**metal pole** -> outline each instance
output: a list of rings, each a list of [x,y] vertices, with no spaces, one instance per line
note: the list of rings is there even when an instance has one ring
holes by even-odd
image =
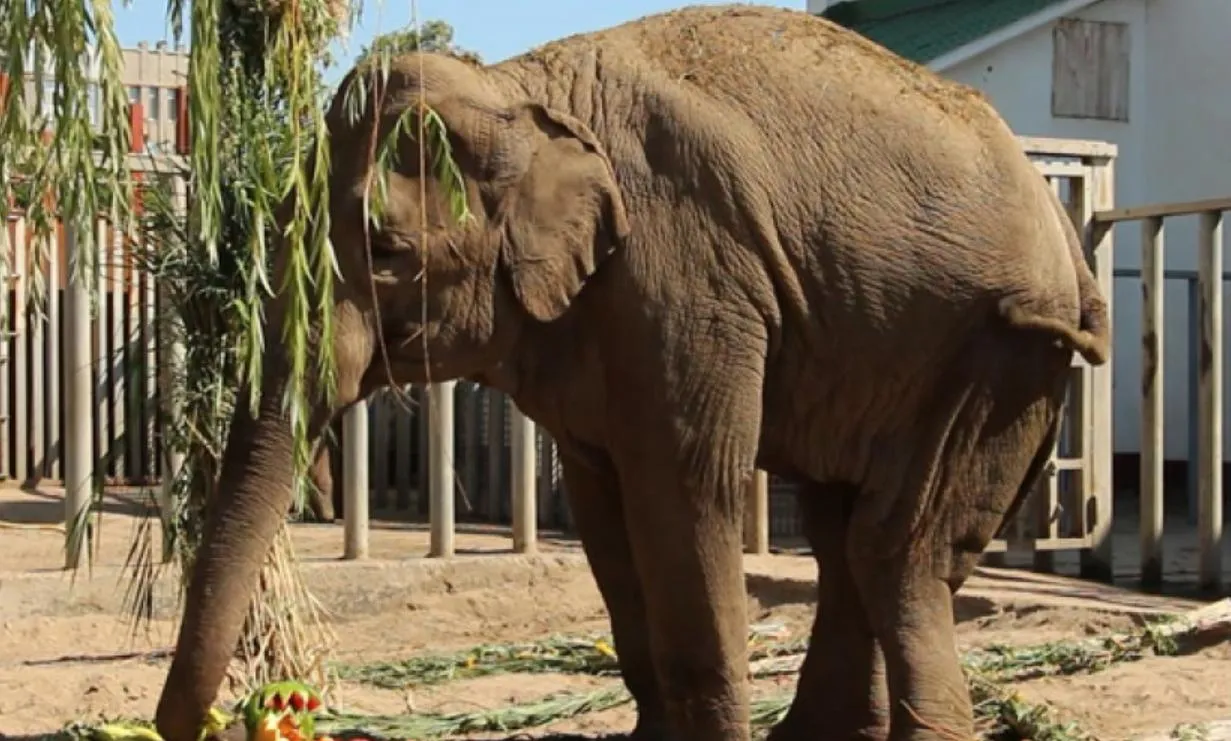
[[[745,503],[744,526],[744,545],[745,553],[763,555],[768,554],[770,545],[770,518],[768,473],[757,468],[750,479]]]
[[[65,295],[65,361],[67,378],[65,407],[66,427],[64,439],[65,480],[66,570],[82,566],[86,553],[87,515],[92,493],[93,421],[93,376],[91,362],[89,277],[79,264],[71,271]],[[77,252],[77,225],[65,224],[66,254],[73,257]]]
[[[344,528],[344,558],[350,560],[367,559],[369,550],[369,469],[368,408],[366,400],[359,400],[344,413],[342,439],[343,464]]]
[[[454,396],[455,381],[440,382],[429,385],[429,410],[430,422],[429,437],[430,557],[451,557],[454,553]]]
[[[536,549],[537,532],[536,465],[536,424],[513,403],[511,411],[512,516],[513,550],[518,553],[533,553]]]
[[[183,340],[183,327],[178,313],[172,305],[169,292],[160,282],[157,288],[159,295],[159,342],[163,350],[163,363],[159,382],[163,404],[162,431],[161,435],[164,469],[161,473],[161,483],[158,501],[159,513],[162,524],[162,558],[164,563],[170,561],[173,551],[169,530],[173,509],[173,493],[175,484],[184,466],[185,454],[178,446],[175,432],[181,423],[182,409],[182,389],[179,384],[185,361],[185,346]],[[177,215],[187,216],[186,184],[183,177],[176,176],[173,182],[173,199]]]

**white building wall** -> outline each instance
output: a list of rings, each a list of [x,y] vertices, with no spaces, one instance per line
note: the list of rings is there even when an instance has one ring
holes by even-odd
[[[1226,0],[1105,0],[1073,15],[1088,20],[1127,22],[1131,28],[1129,122],[1052,118],[1051,112],[1052,26],[1036,29],[942,73],[984,91],[1017,133],[1024,135],[1105,140],[1117,144],[1116,205],[1137,205],[1162,201],[1193,200],[1231,194],[1231,146],[1226,145],[1226,132],[1231,130],[1231,52],[1226,51],[1225,30],[1231,23],[1231,3]],[[1119,278],[1114,293],[1114,385],[1115,451],[1140,451],[1140,287],[1136,278]],[[1166,454],[1169,459],[1186,459],[1188,439],[1188,321],[1186,284],[1168,281],[1165,347]],[[1196,216],[1167,220],[1167,269],[1195,269]],[[1130,223],[1115,228],[1115,267],[1140,268],[1140,226]],[[1231,457],[1231,438],[1227,436],[1223,455]],[[1224,288],[1224,299],[1231,307],[1231,293]],[[1223,361],[1231,367],[1231,348]],[[1231,420],[1230,402],[1223,413]]]

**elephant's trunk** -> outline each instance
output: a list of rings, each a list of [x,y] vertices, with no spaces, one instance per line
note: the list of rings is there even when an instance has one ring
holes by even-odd
[[[258,418],[253,419],[244,389],[239,396],[226,449],[216,499],[210,503],[202,539],[187,592],[182,623],[172,664],[157,709],[156,722],[158,731],[166,741],[195,741],[221,684],[239,638],[260,571],[290,505],[292,496],[293,444],[290,423],[281,409],[282,383],[270,383],[262,395]]]

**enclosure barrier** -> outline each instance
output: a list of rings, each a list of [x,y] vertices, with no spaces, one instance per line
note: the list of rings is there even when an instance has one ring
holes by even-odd
[[[1158,586],[1163,582],[1164,482],[1164,281],[1170,277],[1188,279],[1190,303],[1189,323],[1196,336],[1190,339],[1190,394],[1190,410],[1195,407],[1195,424],[1190,435],[1190,508],[1195,497],[1199,550],[1199,587],[1218,590],[1222,584],[1223,315],[1223,214],[1231,208],[1231,196],[1209,200],[1161,204],[1107,210],[1094,213],[1095,235],[1106,233],[1117,223],[1135,221],[1141,223],[1142,373],[1140,532],[1141,577],[1144,584]],[[1199,215],[1198,268],[1194,277],[1189,271],[1166,271],[1164,253],[1165,219],[1185,215]],[[1197,460],[1196,473],[1192,476],[1191,459]]]
[[[170,383],[182,345],[167,322],[156,323],[155,316],[168,316],[170,307],[162,306],[152,277],[137,266],[143,248],[135,230],[124,234],[104,216],[98,217],[93,236],[97,250],[88,269],[68,270],[69,261],[82,237],[69,225],[55,224],[51,245],[35,244],[24,213],[10,203],[5,222],[10,250],[2,264],[9,332],[0,347],[0,476],[26,484],[61,480],[65,485],[66,567],[80,565],[83,554],[77,524],[87,511],[96,485],[119,484],[153,485],[181,464],[177,456],[160,462],[163,451],[155,425],[161,416],[159,386]],[[168,178],[183,207],[185,163],[179,158],[129,154],[126,164],[137,180],[147,176]],[[27,298],[36,281],[46,288],[45,314],[27,308]],[[97,288],[98,305],[91,307],[91,287]]]
[[[61,479],[67,484],[66,521],[78,516],[87,502],[87,483],[168,485],[181,462],[161,446],[156,421],[174,418],[174,410],[160,408],[183,352],[183,338],[154,316],[167,314],[163,292],[133,261],[143,245],[100,218],[96,234],[99,250],[95,273],[70,276],[65,266],[76,236],[62,227],[47,265],[36,265],[21,212],[10,211],[7,221],[12,249],[4,276],[13,331],[0,345],[0,474],[22,482]],[[382,389],[351,408],[334,429],[344,509],[346,558],[366,557],[369,515],[413,512],[428,517],[431,555],[445,558],[455,553],[454,536],[459,519],[510,523],[513,550],[526,553],[535,549],[540,528],[571,529],[554,442],[501,393],[464,381],[401,390]],[[1194,487],[1200,537],[1202,586],[1220,584],[1221,490],[1222,215],[1231,205],[1231,199],[1116,209],[1113,200],[1115,147],[1105,143],[1025,138],[1022,143],[1083,234],[1086,255],[1109,302],[1112,296],[1111,225],[1140,220],[1143,231],[1143,370],[1141,567],[1147,582],[1162,580],[1162,281],[1169,277],[1194,281],[1199,326],[1195,325],[1197,434],[1190,439],[1198,464]],[[1092,368],[1075,356],[1063,429],[1042,486],[988,550],[990,559],[1011,551],[1029,551],[1036,569],[1050,570],[1057,551],[1079,551],[1085,576],[1111,577],[1111,366]],[[747,552],[767,553],[771,539],[799,533],[788,484],[758,471],[749,483],[744,536]],[[1201,215],[1200,268],[1192,275],[1162,270],[1163,220],[1182,214]],[[128,163],[136,174],[171,178],[182,209],[185,198],[182,158],[132,155]],[[47,317],[40,322],[23,310],[30,282],[49,283]],[[100,299],[95,317],[90,316],[86,281],[98,281]]]

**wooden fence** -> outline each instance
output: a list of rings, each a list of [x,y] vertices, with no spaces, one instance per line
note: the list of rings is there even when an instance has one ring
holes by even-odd
[[[1120,222],[1139,222],[1141,227],[1142,350],[1141,481],[1140,504],[1140,550],[1142,582],[1153,585],[1161,584],[1165,577],[1163,553],[1164,508],[1163,468],[1164,458],[1164,283],[1168,276],[1164,266],[1164,236],[1167,217],[1199,215],[1198,264],[1192,301],[1197,319],[1191,349],[1194,373],[1189,376],[1196,389],[1189,408],[1196,406],[1189,449],[1196,459],[1194,495],[1199,545],[1198,586],[1215,590],[1222,586],[1223,495],[1222,491],[1223,439],[1223,232],[1224,213],[1231,209],[1231,197],[1194,202],[1158,204],[1101,211],[1095,214],[1092,230],[1095,240]]]
[[[100,268],[90,279],[100,287],[97,317],[80,313],[81,287],[67,281],[64,258],[69,248],[62,233],[49,265],[34,265],[20,212],[8,216],[12,273],[4,277],[10,310],[22,306],[31,278],[41,274],[51,289],[46,322],[15,311],[12,335],[0,347],[0,475],[22,482],[65,479],[70,491],[67,513],[83,505],[72,497],[73,450],[89,447],[89,455],[76,462],[115,484],[155,484],[179,463],[163,460],[158,433],[160,378],[183,340],[158,336],[153,319],[162,311],[158,289],[131,261],[140,244],[99,223]],[[500,393],[458,381],[404,390],[382,390],[354,407],[335,425],[337,480],[345,502],[345,554],[353,559],[366,555],[368,517],[425,518],[431,523],[431,555],[451,555],[456,521],[511,523],[514,551],[534,550],[538,528],[571,528],[554,443]],[[1113,197],[1115,147],[1099,142],[1023,138],[1024,147],[1061,198],[1084,237],[1086,255],[1109,302],[1112,296],[1111,226],[1124,221],[1142,222],[1143,269],[1137,275],[1143,287],[1143,380],[1141,528],[1141,568],[1146,581],[1162,581],[1162,376],[1163,370],[1162,237],[1165,218],[1185,214],[1201,214],[1199,269],[1194,274],[1200,323],[1193,337],[1198,356],[1195,447],[1201,583],[1208,587],[1220,585],[1222,414],[1222,215],[1231,205],[1231,199],[1116,209]],[[1106,579],[1112,577],[1111,365],[1092,369],[1075,356],[1065,420],[1048,475],[1023,511],[988,549],[992,560],[1009,551],[1030,551],[1035,569],[1050,570],[1055,552],[1077,551],[1086,575]],[[766,552],[771,537],[786,538],[799,533],[791,485],[759,474],[750,490],[746,537],[749,552]],[[83,399],[89,428],[84,428],[70,408]],[[71,359],[76,347],[90,347],[79,372]],[[66,441],[85,439],[92,442],[78,447]],[[135,157],[134,170],[148,166]]]

